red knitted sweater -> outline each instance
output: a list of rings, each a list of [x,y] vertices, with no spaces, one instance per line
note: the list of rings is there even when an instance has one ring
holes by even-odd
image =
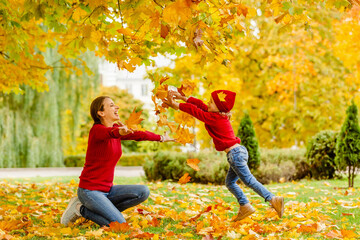
[[[206,104],[204,104],[201,100],[191,97],[187,99],[187,103],[179,103],[179,109],[193,116],[201,121],[205,123],[205,127],[209,134],[213,138],[214,146],[215,144],[215,149],[219,151],[223,151],[227,148],[232,146],[237,143],[239,143],[242,141],[237,137],[235,135],[233,129],[227,116],[224,116],[218,113],[212,112],[208,112],[208,108]]]
[[[88,145],[85,162],[80,178],[79,187],[90,190],[96,190],[105,192],[109,192],[113,184],[115,167],[122,154],[121,140],[130,140],[141,141],[145,140],[154,141],[160,141],[160,135],[155,134],[147,131],[137,131],[131,134],[121,136],[118,129],[119,125],[115,124],[111,127],[106,127],[101,124],[94,124],[90,131],[88,141]]]

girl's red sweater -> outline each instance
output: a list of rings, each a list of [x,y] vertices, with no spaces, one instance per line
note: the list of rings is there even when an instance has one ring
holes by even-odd
[[[130,140],[141,141],[145,140],[152,141],[160,141],[161,136],[147,131],[137,131],[127,135],[121,136],[119,133],[119,125],[115,124],[111,127],[106,127],[101,124],[94,124],[89,133],[88,145],[85,162],[80,178],[79,187],[90,190],[96,190],[104,192],[109,192],[113,184],[115,167],[122,154],[121,140]]]
[[[212,112],[208,112],[208,108],[206,104],[205,104],[200,100],[192,97],[188,98],[187,103],[179,103],[179,109],[193,116],[201,121],[205,123],[205,127],[209,134],[213,139],[214,144],[217,151],[224,151],[225,149],[230,147],[237,143],[239,143],[242,141],[237,137],[235,135],[233,129],[227,116],[224,116],[218,113]]]

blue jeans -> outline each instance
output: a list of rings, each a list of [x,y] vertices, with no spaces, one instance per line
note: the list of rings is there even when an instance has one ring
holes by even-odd
[[[117,222],[122,223],[126,222],[121,212],[129,208],[137,205],[145,201],[149,196],[150,192],[148,187],[143,185],[113,185],[109,192],[94,191],[81,188],[78,188],[78,197],[82,204],[83,204],[80,209],[80,212],[83,217],[92,221],[96,223],[101,226],[108,226],[109,223],[117,221]]]
[[[243,183],[247,186],[252,189],[258,194],[266,200],[264,201],[270,201],[274,195],[270,192],[259,182],[257,180],[251,173],[249,169],[247,164],[248,160],[248,154],[247,150],[244,146],[240,146],[230,150],[227,154],[227,160],[230,165],[226,178],[225,182],[226,186],[229,190],[237,199],[240,205],[244,205],[250,202],[249,201],[241,189],[236,183],[239,177]]]

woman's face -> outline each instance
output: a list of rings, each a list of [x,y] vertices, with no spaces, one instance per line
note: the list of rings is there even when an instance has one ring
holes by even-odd
[[[98,111],[98,115],[100,116],[103,121],[114,122],[120,119],[118,113],[119,107],[114,104],[113,100],[109,98],[105,98],[103,102],[104,110],[102,111]]]

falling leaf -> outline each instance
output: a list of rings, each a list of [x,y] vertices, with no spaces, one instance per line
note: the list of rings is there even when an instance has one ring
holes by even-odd
[[[160,85],[163,85],[161,84],[169,79],[169,78],[167,75],[166,77],[162,77],[160,80]]]
[[[139,125],[143,119],[141,118],[140,118],[142,111],[142,110],[138,112],[135,112],[136,108],[136,106],[133,111],[130,115],[130,116],[125,122],[126,126],[130,129],[137,130],[143,129]]]
[[[187,159],[187,165],[189,166],[196,171],[199,171],[200,170],[198,166],[198,163],[201,161],[198,159]]]
[[[190,181],[191,178],[188,173],[186,173],[179,179],[178,183],[183,184],[185,184]]]

